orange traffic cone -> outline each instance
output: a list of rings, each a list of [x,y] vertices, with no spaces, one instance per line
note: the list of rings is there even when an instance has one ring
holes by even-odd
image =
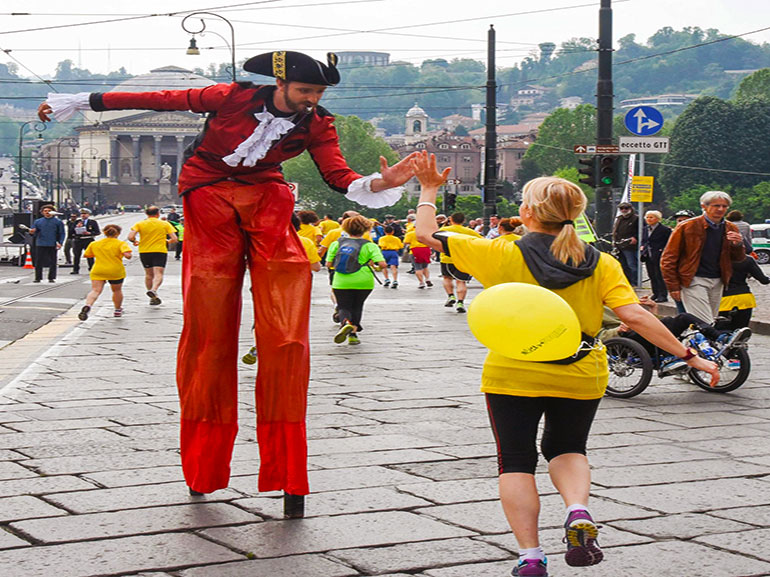
[[[32,263],[31,255],[29,250],[27,247],[26,254],[26,258],[25,263],[23,267],[23,269],[33,269],[35,268]]]

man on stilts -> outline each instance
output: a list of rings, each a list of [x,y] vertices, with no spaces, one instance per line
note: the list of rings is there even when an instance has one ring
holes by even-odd
[[[281,163],[307,149],[328,186],[354,201],[375,208],[394,204],[402,194],[401,186],[411,177],[410,156],[390,168],[381,156],[381,172],[364,177],[350,169],[341,154],[333,116],[317,104],[327,87],[339,83],[336,55],[330,53],[326,65],[298,52],[263,53],[246,61],[244,70],[276,78],[276,85],[255,85],[249,82],[218,84],[198,89],[132,93],[51,94],[38,110],[40,120],[65,120],[80,109],[99,111],[124,109],[183,110],[209,114],[204,130],[196,139],[180,173],[179,190],[184,199],[185,245],[183,260],[184,326],[179,344],[177,378],[181,409],[181,451],[183,471],[192,496],[228,487],[232,451],[237,431],[237,370],[242,284],[247,262],[251,277],[259,367],[256,385],[257,435],[260,453],[259,491],[283,490],[286,516],[303,516],[304,495],[308,493],[305,419],[309,373],[308,333],[311,280],[306,254],[290,221],[295,201],[282,175]]]

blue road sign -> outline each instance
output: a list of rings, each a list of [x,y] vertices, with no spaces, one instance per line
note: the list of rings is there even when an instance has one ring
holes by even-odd
[[[655,108],[648,106],[638,106],[629,110],[625,116],[624,123],[626,128],[632,133],[639,136],[648,136],[653,135],[661,130],[664,122],[662,114]]]

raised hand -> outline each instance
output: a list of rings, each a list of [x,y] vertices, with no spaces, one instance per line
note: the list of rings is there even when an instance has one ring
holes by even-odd
[[[447,167],[439,174],[436,165],[436,159],[434,154],[429,154],[426,150],[415,154],[415,156],[411,161],[412,170],[423,188],[437,188],[443,184],[449,175],[451,168]]]
[[[412,153],[391,167],[388,166],[387,159],[380,155],[380,162],[381,184],[375,180],[372,184],[372,190],[376,191],[403,185],[414,175],[410,163],[411,159],[418,153]]]

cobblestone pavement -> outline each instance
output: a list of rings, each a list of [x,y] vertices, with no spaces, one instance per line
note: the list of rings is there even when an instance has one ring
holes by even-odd
[[[280,494],[256,494],[257,457],[253,392],[254,367],[241,366],[241,421],[230,488],[201,498],[189,497],[180,473],[177,439],[178,408],[174,382],[175,346],[181,323],[178,264],[172,260],[159,307],[148,307],[139,276],[128,279],[126,317],[114,319],[105,295],[85,324],[76,320],[77,307],[21,341],[0,350],[0,368],[17,376],[0,382],[0,576],[9,577],[151,576],[156,577],[345,577],[349,576],[500,577],[510,575],[516,548],[497,500],[493,441],[478,384],[484,352],[468,332],[464,317],[444,307],[441,288],[418,292],[414,278],[406,274],[398,290],[377,288],[367,304],[361,346],[333,345],[326,275],[316,274],[312,310],[312,378],[308,421],[311,489],[304,520],[283,520]],[[770,373],[770,337],[756,336],[751,343],[753,370],[749,382],[732,394],[713,394],[676,379],[656,380],[642,395],[630,400],[604,399],[590,441],[593,472],[592,510],[601,524],[606,561],[591,569],[568,568],[563,561],[563,507],[541,464],[537,478],[544,494],[541,523],[552,576],[725,577],[770,575]],[[247,351],[251,314],[245,313],[240,349]]]

